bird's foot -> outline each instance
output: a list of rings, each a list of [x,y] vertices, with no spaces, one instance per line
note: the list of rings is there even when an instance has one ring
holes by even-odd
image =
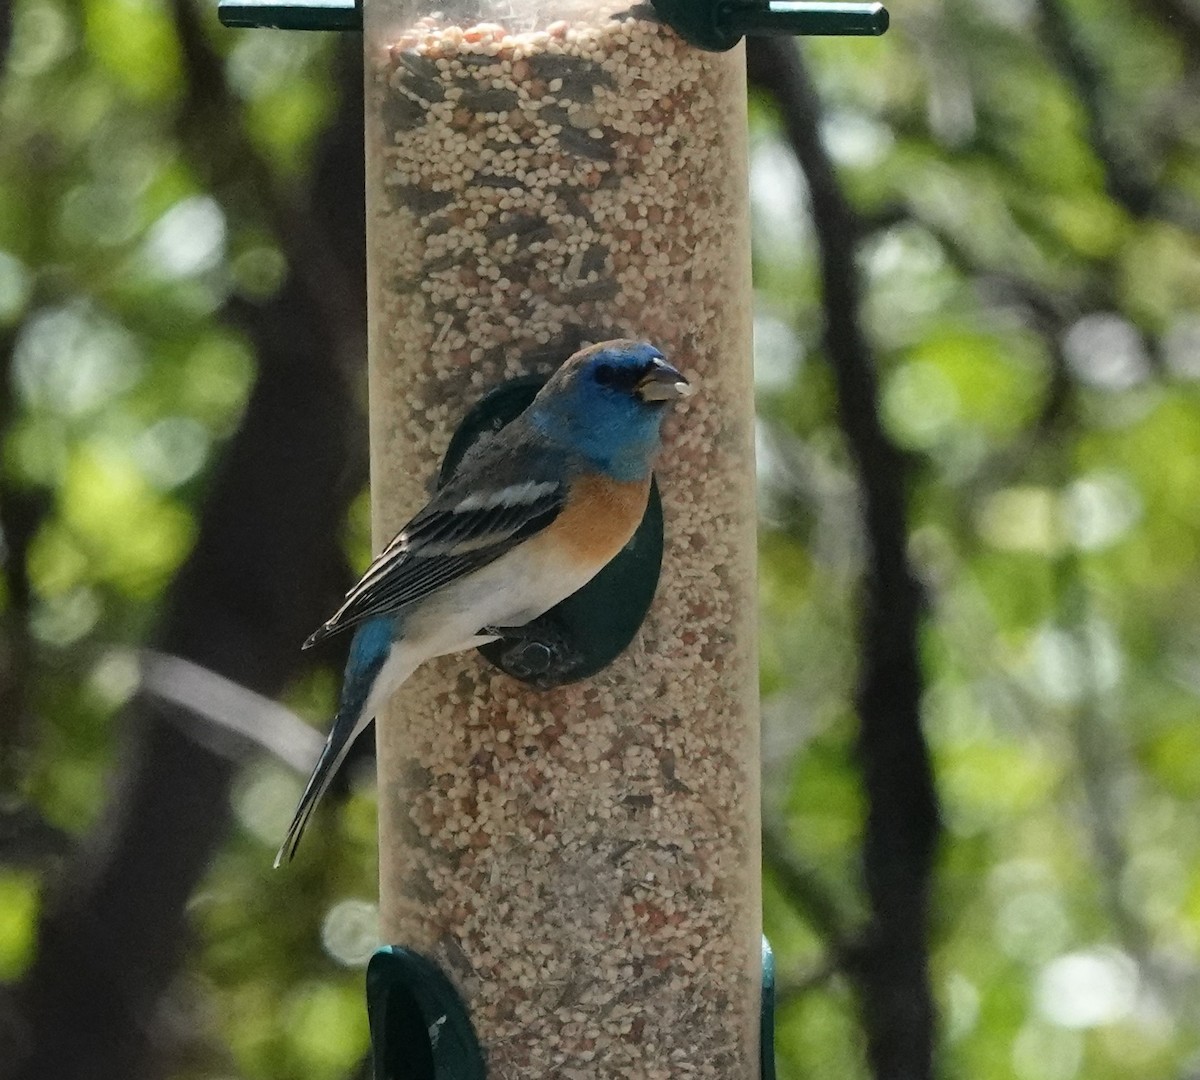
[[[502,626],[488,625],[480,628],[477,636],[489,636],[507,641],[530,640],[538,635],[531,633],[529,626]]]
[[[499,659],[500,666],[509,674],[538,684],[557,670],[573,653],[562,634],[542,620],[536,620],[528,625],[512,627],[486,626],[480,629],[479,634],[497,638],[503,650]]]

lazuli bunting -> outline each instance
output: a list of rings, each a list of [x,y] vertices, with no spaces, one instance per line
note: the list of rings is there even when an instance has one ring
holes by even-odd
[[[305,648],[341,630],[355,627],[337,713],[325,746],[302,795],[274,865],[292,858],[313,810],[359,734],[399,686],[426,659],[495,641],[502,629],[528,623],[586,584],[625,546],[640,523],[647,504],[653,461],[660,447],[660,426],[670,404],[692,392],[687,380],[650,343],[614,340],[591,346],[568,358],[518,418],[468,451],[452,478],[382,551],[334,615],[303,644]]]

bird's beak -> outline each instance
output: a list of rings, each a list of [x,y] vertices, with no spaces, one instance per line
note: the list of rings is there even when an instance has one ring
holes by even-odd
[[[672,366],[661,360],[655,360],[650,370],[643,375],[633,389],[644,402],[664,402],[689,397],[695,390],[683,375]]]

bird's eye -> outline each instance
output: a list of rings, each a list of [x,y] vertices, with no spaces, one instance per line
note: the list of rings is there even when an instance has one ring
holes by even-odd
[[[603,386],[611,385],[614,381],[615,377],[615,370],[610,364],[600,364],[595,368],[594,375],[596,382]]]

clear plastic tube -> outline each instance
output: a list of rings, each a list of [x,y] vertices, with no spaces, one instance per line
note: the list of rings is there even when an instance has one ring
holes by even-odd
[[[758,742],[749,259],[743,55],[695,51],[641,8],[622,14],[618,4],[472,3],[433,14],[409,4],[366,0],[371,412],[376,539],[382,544],[417,509],[459,419],[486,390],[510,376],[551,370],[582,343],[620,336],[650,339],[697,384],[697,393],[669,423],[659,470],[667,542],[657,599],[637,640],[617,662],[593,679],[549,693],[530,690],[468,654],[431,663],[410,679],[379,726],[382,927],[386,938],[436,958],[462,989],[494,1077],[757,1077],[760,947]]]

